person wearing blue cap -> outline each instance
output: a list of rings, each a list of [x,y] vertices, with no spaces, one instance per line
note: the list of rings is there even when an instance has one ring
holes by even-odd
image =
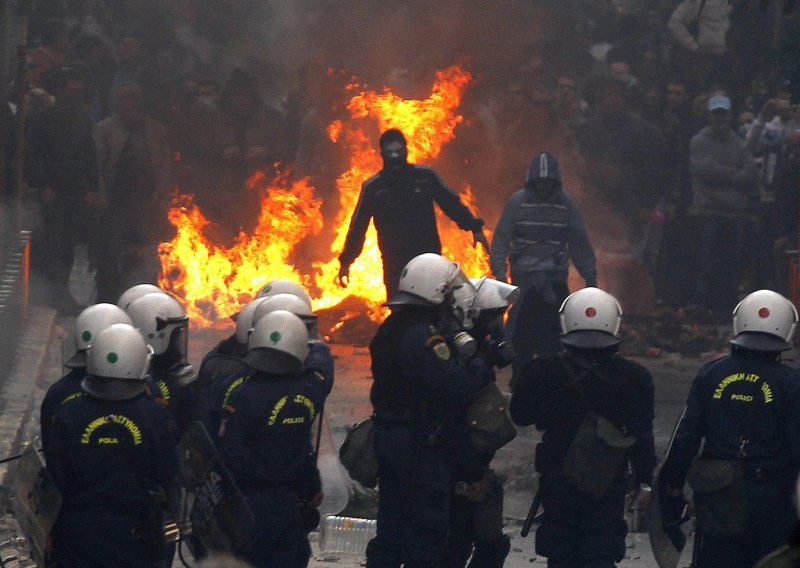
[[[749,241],[752,237],[758,198],[757,172],[753,157],[745,148],[743,142],[731,128],[731,101],[726,95],[718,94],[708,99],[708,125],[694,136],[690,145],[690,170],[693,192],[693,199],[689,212],[694,222],[698,245],[695,260],[694,285],[689,298],[691,302],[708,308],[718,317],[726,317],[729,306],[736,304],[740,279],[743,271],[743,262]]]

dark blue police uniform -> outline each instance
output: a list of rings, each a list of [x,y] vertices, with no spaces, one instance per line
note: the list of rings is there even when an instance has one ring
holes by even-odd
[[[275,375],[249,369],[248,373],[236,379],[241,381],[228,393],[218,438],[218,449],[253,513],[255,531],[252,541],[237,553],[256,567],[305,567],[310,557],[310,547],[301,515],[301,505],[320,491],[321,483],[311,442],[312,421],[320,410],[329,390],[327,384],[314,373]]]
[[[483,358],[475,358],[467,365],[462,365],[451,353],[446,341],[437,331],[435,309],[416,306],[399,306],[381,326],[370,345],[374,382],[371,392],[371,401],[375,410],[375,444],[379,467],[380,496],[377,519],[377,535],[367,546],[367,565],[371,568],[409,566],[420,567],[437,566],[448,531],[451,482],[451,470],[461,458],[458,448],[466,446],[466,421],[463,413],[475,391],[491,380],[489,365]],[[464,472],[466,482],[479,481],[482,471]]]
[[[234,334],[220,342],[205,355],[201,363],[196,381],[206,407],[210,407],[213,403],[214,385],[219,381],[229,377],[236,372],[247,350],[246,345],[239,344]]]
[[[210,394],[210,404],[208,411],[206,427],[213,439],[217,436],[224,413],[224,408],[228,403],[234,391],[249,379],[253,369],[240,360],[238,362],[230,364],[228,374],[224,376],[218,374],[211,385]],[[319,383],[319,387],[324,394],[325,399],[330,394],[334,383],[334,360],[329,346],[322,341],[312,341],[309,345],[309,353],[304,363],[303,376],[312,382]]]
[[[547,557],[549,567],[611,568],[624,557],[627,529],[624,519],[624,499],[627,487],[624,466],[605,495],[595,500],[567,483],[562,467],[567,451],[587,413],[591,411],[605,418],[622,431],[637,438],[628,455],[636,476],[635,484],[651,484],[655,461],[653,428],[654,404],[654,389],[650,373],[641,366],[618,355],[611,349],[582,354],[578,349],[533,360],[523,370],[509,407],[512,419],[519,425],[534,425],[543,432],[542,441],[537,447],[535,459],[540,478],[544,516],[536,534],[536,552]]]
[[[704,439],[702,458],[728,460],[735,460],[739,455],[743,436],[750,438],[744,449],[748,521],[744,533],[731,537],[702,535],[699,566],[732,568],[754,566],[763,556],[787,542],[796,522],[792,501],[793,485],[800,469],[800,378],[797,371],[779,363],[774,353],[753,351],[735,347],[731,354],[704,366],[695,378],[689,393],[685,411],[676,431],[659,479],[672,488],[683,488],[688,471]]]
[[[174,424],[165,409],[144,395],[121,402],[104,401],[87,394],[62,407],[55,416],[51,442],[45,450],[47,464],[64,499],[53,531],[54,547],[61,567],[113,566],[123,568],[134,568],[159,566],[152,546],[146,536],[152,505],[148,492],[160,489],[174,491],[178,467]]]
[[[177,425],[179,437],[190,424],[196,421],[205,422],[207,413],[198,383],[196,379],[187,385],[180,385],[171,374],[161,369],[154,363],[147,384],[148,394],[157,402],[167,409]]]
[[[81,386],[81,382],[86,375],[86,367],[72,368],[69,372],[49,387],[42,401],[40,409],[40,431],[42,446],[44,448],[49,444],[52,431],[54,417],[62,405],[84,394]]]

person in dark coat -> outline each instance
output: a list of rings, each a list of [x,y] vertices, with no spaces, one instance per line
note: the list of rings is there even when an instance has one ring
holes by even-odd
[[[416,257],[407,264],[399,281],[398,292],[388,300],[393,312],[381,326],[370,344],[374,382],[369,396],[374,410],[375,445],[380,491],[377,519],[377,535],[367,545],[367,564],[372,568],[408,566],[421,567],[439,566],[449,527],[449,510],[452,472],[457,470],[471,499],[484,500],[488,486],[484,465],[470,452],[465,411],[474,393],[493,379],[485,357],[476,357],[468,363],[461,363],[441,326],[442,315],[452,310],[454,289],[468,283],[458,264],[430,252]]]
[[[452,190],[447,187],[433,170],[427,167],[407,163],[406,137],[399,130],[389,129],[380,136],[380,147],[384,165],[382,170],[364,183],[348,232],[343,250],[339,258],[341,266],[339,273],[339,282],[346,286],[349,276],[349,268],[362,251],[369,222],[374,219],[384,266],[384,282],[389,299],[395,294],[403,267],[416,256],[427,252],[440,254],[441,246],[434,211],[434,203],[463,230],[471,231],[476,241],[482,243],[488,251],[488,243],[482,231],[483,221],[475,217]]]
[[[731,353],[702,367],[692,383],[685,410],[672,439],[667,457],[659,475],[659,495],[665,526],[678,521],[685,506],[684,484],[688,476],[690,481],[711,461],[739,462],[744,468],[744,483],[727,493],[733,503],[734,495],[741,498],[743,505],[735,511],[731,508],[725,519],[713,518],[710,524],[698,515],[698,565],[706,567],[744,568],[755,565],[762,557],[787,542],[797,522],[792,500],[794,484],[800,470],[800,377],[798,371],[780,362],[780,353],[790,349],[798,319],[797,311],[790,301],[773,291],[760,290],[750,294],[738,304],[733,313],[733,333]],[[740,515],[744,518],[739,530],[731,524],[724,532],[718,523]],[[698,488],[695,488],[695,510],[698,514]],[[702,443],[702,453],[695,461]]]
[[[63,567],[104,566],[135,568],[162,566],[165,551],[163,518],[157,514],[160,506],[176,511],[175,502],[178,461],[174,423],[165,409],[144,394],[151,351],[138,331],[128,324],[114,324],[97,334],[89,353],[87,374],[82,383],[85,395],[60,408],[54,418],[52,441],[45,449],[47,468],[52,474],[63,500],[52,534],[58,565]],[[166,495],[160,503],[151,498],[156,492]]]
[[[570,295],[561,307],[564,352],[533,360],[523,370],[509,406],[512,419],[520,426],[534,425],[543,432],[542,441],[537,447],[535,461],[544,512],[543,520],[536,533],[536,553],[548,558],[548,568],[611,568],[624,557],[627,528],[624,519],[625,498],[629,483],[646,492],[652,483],[655,460],[653,427],[654,407],[654,389],[651,375],[646,369],[618,354],[621,309],[613,296],[596,288],[585,288]],[[591,421],[601,424],[601,418],[610,428],[621,444],[629,446],[627,453],[613,459],[606,453],[587,463],[605,463],[607,475],[600,484],[599,468],[591,469],[582,479],[580,460],[586,458],[573,448],[573,442]],[[634,473],[634,480],[625,479],[629,461]]]

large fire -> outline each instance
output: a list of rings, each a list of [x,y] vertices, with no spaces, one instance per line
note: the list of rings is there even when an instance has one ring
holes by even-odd
[[[336,282],[339,266],[338,260],[363,182],[380,169],[382,164],[371,132],[397,128],[404,132],[408,141],[409,161],[426,164],[438,156],[442,146],[454,138],[454,129],[464,119],[457,112],[463,92],[472,79],[468,72],[456,66],[437,72],[431,95],[424,100],[400,98],[387,89],[382,92],[364,91],[352,98],[347,106],[352,118],[329,125],[329,134],[335,143],[344,144],[349,156],[350,167],[338,177],[339,210],[335,220],[335,238],[330,247],[330,256],[314,262],[312,275],[297,271],[294,256],[298,243],[323,228],[320,204],[307,180],[291,183],[288,170],[282,170],[274,180],[268,181],[261,171],[249,180],[250,189],[261,193],[261,210],[257,227],[251,236],[242,232],[231,247],[214,246],[203,234],[208,222],[189,196],[180,196],[169,213],[169,220],[177,229],[176,237],[159,247],[162,269],[158,284],[183,299],[189,316],[196,326],[209,326],[216,320],[237,313],[264,283],[281,277],[302,284],[310,291],[314,310],[333,308],[351,296],[362,300],[371,317],[377,321],[384,315],[380,307],[385,300],[382,265],[375,229],[370,224],[363,251],[350,269],[350,286],[343,288]],[[488,273],[488,260],[484,251],[473,246],[472,235],[461,230],[437,210],[444,255],[459,261],[469,277]],[[468,185],[461,191],[461,199],[476,213],[474,197]]]

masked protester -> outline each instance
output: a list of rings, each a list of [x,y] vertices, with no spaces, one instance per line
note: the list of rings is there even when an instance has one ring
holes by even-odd
[[[539,488],[544,517],[536,533],[536,553],[548,558],[549,568],[613,568],[624,556],[627,529],[624,518],[626,493],[629,483],[647,492],[651,484],[655,462],[653,426],[654,408],[654,387],[649,371],[617,354],[622,310],[614,297],[598,288],[585,288],[570,295],[560,307],[563,352],[535,359],[523,369],[510,403],[511,418],[520,426],[534,425],[544,433],[536,451],[536,470],[540,475]],[[634,479],[625,479],[631,463]]]
[[[797,311],[790,301],[773,291],[761,290],[748,294],[733,311],[733,333],[731,353],[702,367],[690,388],[685,410],[672,439],[667,457],[659,475],[659,495],[664,527],[678,522],[686,503],[683,490],[686,480],[693,489],[694,511],[697,521],[698,566],[732,568],[753,566],[765,555],[787,542],[796,522],[792,501],[793,487],[800,468],[800,378],[797,371],[780,362],[780,353],[790,349],[798,319]],[[695,460],[702,443],[703,451]]]
[[[407,163],[407,140],[399,130],[389,129],[381,135],[379,144],[384,166],[380,172],[364,183],[350,226],[340,260],[339,281],[346,286],[349,276],[349,268],[362,251],[365,236],[370,220],[374,220],[384,267],[384,280],[388,299],[395,294],[403,267],[416,256],[427,252],[439,254],[442,250],[434,212],[434,203],[463,230],[471,231],[476,241],[481,243],[488,249],[488,244],[482,231],[483,221],[474,217],[453,191],[449,189],[431,168]]]
[[[74,330],[74,344],[76,352],[65,364],[69,372],[49,387],[42,401],[40,412],[41,437],[43,448],[47,446],[51,437],[54,415],[63,405],[83,395],[81,383],[85,376],[89,350],[93,341],[99,332],[113,324],[121,323],[132,324],[131,319],[123,310],[111,304],[100,303],[89,307],[83,310],[76,319]]]
[[[136,329],[126,324],[114,324],[96,334],[88,354],[87,374],[81,383],[86,394],[59,408],[54,418],[51,443],[45,449],[46,460],[63,500],[52,535],[59,566],[109,566],[133,568],[162,566],[165,547],[163,510],[174,500],[167,497],[155,499],[154,495],[174,495],[178,468],[174,425],[166,409],[145,395],[146,382],[152,351]]]
[[[370,396],[374,411],[374,432],[380,490],[377,519],[377,535],[367,545],[367,562],[370,567],[438,566],[448,531],[451,472],[457,469],[473,500],[485,499],[488,484],[483,465],[470,451],[467,438],[466,408],[477,390],[491,381],[492,377],[486,357],[477,356],[464,364],[457,355],[459,345],[451,337],[453,329],[448,321],[453,317],[454,290],[470,284],[457,264],[437,254],[427,253],[413,258],[403,269],[397,292],[387,303],[393,312],[380,327],[370,345],[374,381]]]
[[[516,354],[514,365],[515,374],[536,355],[542,356],[559,352],[558,308],[569,293],[567,280],[570,260],[574,263],[588,286],[597,286],[596,258],[580,212],[562,186],[562,175],[558,161],[550,152],[541,152],[532,162],[527,174],[524,188],[512,195],[497,225],[492,242],[490,265],[493,273],[498,280],[506,282],[510,263],[511,282],[520,287],[520,299],[511,309],[506,332],[514,347]]]
[[[197,374],[187,360],[189,319],[181,305],[170,295],[163,293],[151,293],[134,300],[127,310],[134,324],[154,351],[151,373],[148,386],[151,395],[154,399],[167,407],[177,424],[179,433],[183,432],[192,421],[202,421],[205,416],[205,411],[196,381]]]
[[[318,507],[322,499],[320,477],[311,443],[312,422],[319,411],[327,394],[323,382],[304,373],[305,362],[309,354],[309,338],[307,329],[299,317],[285,310],[277,310],[266,315],[258,321],[248,339],[248,352],[244,359],[245,371],[238,381],[239,386],[226,395],[218,441],[219,451],[254,515],[254,536],[237,555],[257,567],[300,567],[308,565],[310,554],[304,511],[309,503]]]

